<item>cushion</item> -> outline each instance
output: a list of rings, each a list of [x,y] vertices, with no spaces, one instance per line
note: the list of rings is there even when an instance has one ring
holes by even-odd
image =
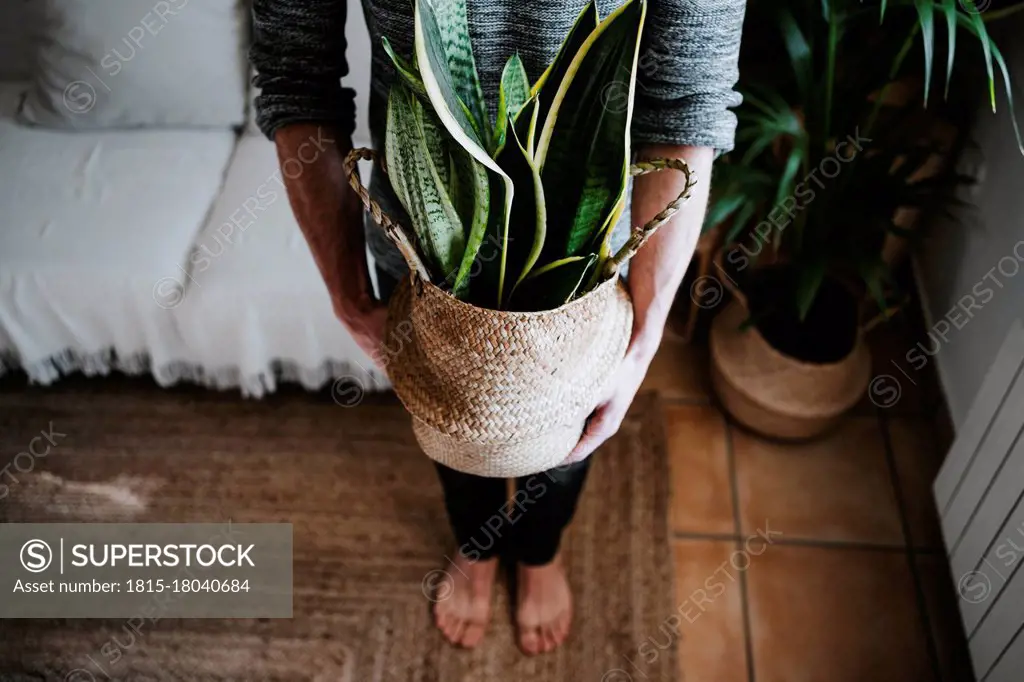
[[[260,136],[242,136],[226,175],[224,187],[193,247],[185,296],[174,312],[177,327],[189,354],[185,359],[189,364],[201,366],[208,377],[223,377],[223,386],[240,384],[245,395],[260,395],[275,388],[275,367],[288,367],[287,375],[312,390],[340,376],[351,376],[366,390],[385,387],[386,379],[334,316],[327,291],[291,210],[282,182],[274,144]],[[299,155],[307,159],[318,151],[314,140],[309,149]]]
[[[33,86],[20,110],[23,121],[51,127],[90,129],[152,126],[227,127],[242,124],[245,118],[247,69],[245,53],[248,22],[244,5],[236,0],[91,0],[36,0],[42,7],[42,40],[38,41]]]
[[[111,349],[121,358],[147,353],[157,365],[179,359],[181,351],[170,308],[180,299],[191,246],[217,194],[235,142],[233,131],[193,131],[65,132],[25,127],[8,118],[0,119],[0,204],[5,208],[0,220],[0,324],[6,344],[34,380],[46,382],[58,375],[49,359],[67,352],[94,357]]]

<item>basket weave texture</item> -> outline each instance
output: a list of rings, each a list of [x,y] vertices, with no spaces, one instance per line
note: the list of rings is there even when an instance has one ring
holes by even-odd
[[[866,389],[871,374],[871,357],[860,333],[852,351],[840,361],[832,363],[808,363],[785,355],[771,346],[756,328],[740,329],[749,312],[740,300],[734,298],[712,322],[711,339],[712,380],[715,391],[731,415],[752,430],[772,438],[802,440],[820,435],[836,424],[843,414],[857,403]]]
[[[607,281],[584,296],[554,310],[522,313],[485,309],[466,304],[433,285],[405,278],[392,296],[383,358],[395,391],[413,417],[414,433],[427,456],[456,470],[481,476],[514,477],[540,472],[560,464],[577,443],[587,417],[601,398],[608,382],[626,352],[632,329],[632,304],[619,277]]]

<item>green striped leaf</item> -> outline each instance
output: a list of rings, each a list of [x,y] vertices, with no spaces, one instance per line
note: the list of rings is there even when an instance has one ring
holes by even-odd
[[[540,135],[535,157],[542,174],[548,205],[548,233],[541,262],[550,262],[569,256],[581,255],[585,250],[606,251],[605,239],[624,203],[630,155],[629,134],[641,33],[646,11],[645,0],[629,0],[600,24],[585,41],[569,66],[555,96]],[[620,96],[608,98],[613,88]]]
[[[493,289],[499,309],[504,299],[504,252],[507,245],[507,231],[514,193],[514,187],[511,180],[484,149],[481,137],[472,124],[470,112],[455,90],[452,75],[445,55],[438,25],[428,0],[417,0],[414,17],[414,45],[421,76],[431,104],[440,121],[454,141],[482,165],[497,175],[498,186],[491,185],[489,193],[488,234],[494,234],[502,257],[497,260],[497,271]],[[496,221],[494,231],[489,225]]]
[[[449,145],[444,131],[434,116],[417,100],[413,107],[417,118],[417,122],[423,134],[424,145],[433,167],[439,178],[442,187],[451,198],[449,190],[451,186],[451,162],[449,156]]]
[[[467,0],[427,0],[426,4],[430,6],[439,31],[443,48],[453,80],[455,90],[475,122],[477,131],[483,136],[490,126],[483,94],[474,59],[468,21]]]
[[[409,88],[419,97],[423,99],[427,98],[426,90],[416,68],[411,65],[399,55],[394,50],[392,46],[386,37],[382,37],[382,42],[385,52],[391,60],[396,72]]]
[[[478,147],[482,146],[484,138],[481,134],[481,130],[473,112],[462,98],[445,51],[445,42],[430,0],[417,0],[415,15],[415,32],[414,45],[421,77],[430,100],[443,122],[445,117],[442,113],[442,108],[448,111],[464,135]],[[458,139],[458,135],[446,124],[451,134]]]
[[[527,73],[517,52],[507,61],[502,73],[499,89],[499,96],[497,118],[492,145],[492,152],[496,159],[500,154],[505,144],[509,119],[515,120],[519,112],[530,97],[530,86]]]
[[[435,276],[440,272],[442,278],[458,269],[465,249],[465,239],[460,218],[448,196],[446,187],[437,171],[427,144],[427,127],[431,124],[427,113],[407,87],[397,83],[391,88],[388,103],[385,153],[391,182],[397,196],[409,215],[422,254],[433,267]]]
[[[467,237],[464,255],[452,286],[454,294],[461,299],[467,296],[474,263],[486,233],[490,200],[489,180],[486,168],[478,162],[464,149],[453,146],[450,154],[453,195],[453,202],[459,215]]]
[[[538,98],[540,110],[538,116],[539,125],[543,126],[557,91],[572,61],[587,38],[599,25],[599,17],[596,2],[591,0],[580,13],[560,47],[555,58],[533,86],[532,94]]]

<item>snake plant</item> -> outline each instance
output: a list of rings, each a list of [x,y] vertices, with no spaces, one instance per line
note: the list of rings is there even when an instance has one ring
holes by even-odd
[[[396,53],[386,38],[383,46],[397,73],[388,101],[385,153],[391,185],[410,219],[416,246],[434,281],[459,298],[484,307],[520,310],[552,309],[585,292],[610,254],[609,237],[624,208],[630,153],[629,132],[641,35],[647,0],[630,0],[602,21],[593,0],[582,10],[549,67],[532,83],[518,54],[510,55],[501,75],[493,121],[477,73],[469,33],[465,0],[414,0],[414,52],[410,61]],[[605,106],[608,89],[627,90],[627,105]],[[497,248],[481,249],[485,241]]]

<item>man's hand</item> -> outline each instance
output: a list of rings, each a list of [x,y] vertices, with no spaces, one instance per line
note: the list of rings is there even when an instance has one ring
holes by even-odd
[[[335,315],[350,332],[359,346],[371,357],[376,357],[384,334],[386,307],[374,297],[366,259],[363,226],[363,208],[357,195],[350,188],[343,167],[344,156],[352,149],[351,139],[341,139],[331,127],[301,123],[284,126],[277,131],[274,138],[290,203],[329,293]]]
[[[370,308],[359,310],[351,308],[346,300],[332,295],[334,306],[335,315],[347,329],[361,349],[372,359],[376,362],[385,334],[385,327],[387,316],[387,306],[374,301]]]
[[[710,184],[711,167],[714,155],[713,149],[658,145],[641,150],[641,158],[680,158],[686,161],[699,179],[691,198],[668,224],[663,225],[631,261],[628,282],[634,309],[634,324],[631,342],[623,361],[611,381],[608,395],[591,414],[581,439],[563,464],[569,464],[586,458],[617,431],[644,378],[660,342],[671,305],[694,252],[703,222]],[[643,225],[678,196],[685,186],[685,178],[678,172],[663,171],[637,178],[634,186],[632,216],[633,225]]]
[[[605,399],[601,402],[588,419],[584,432],[580,440],[563,464],[571,464],[582,460],[591,455],[597,448],[618,431],[629,407],[642,383],[654,355],[646,348],[640,348],[631,344],[622,362],[610,382],[610,389]]]

